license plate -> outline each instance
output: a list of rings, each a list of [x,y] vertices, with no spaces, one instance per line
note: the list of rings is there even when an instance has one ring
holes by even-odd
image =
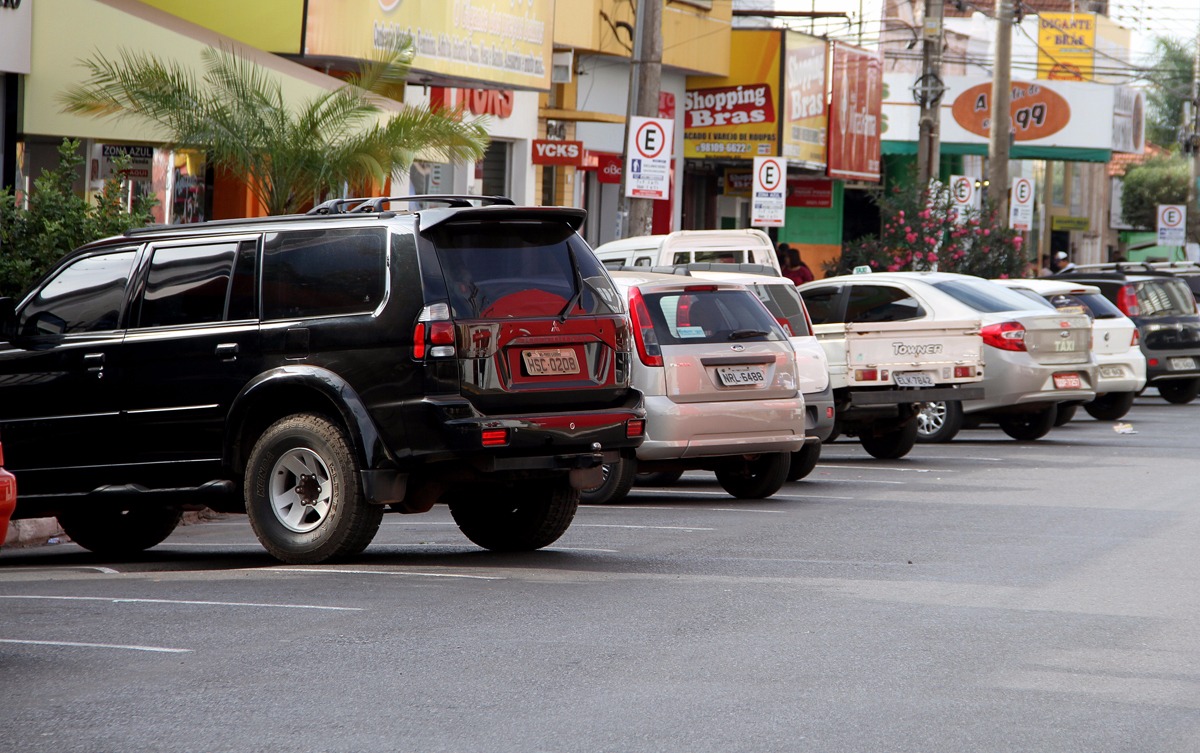
[[[764,368],[757,366],[725,366],[717,368],[717,374],[723,386],[739,386],[759,384],[764,383],[766,379],[766,373]]]
[[[920,372],[914,372],[910,373],[895,373],[894,378],[897,386],[908,387],[934,387],[935,383],[932,376],[926,373]]]
[[[1100,370],[1101,376],[1105,378],[1120,378],[1124,376],[1124,370],[1118,366],[1103,366]]]
[[[528,373],[532,376],[561,375],[572,375],[580,373],[579,363],[575,351],[571,349],[540,349],[522,351],[522,358]]]
[[[1168,360],[1171,370],[1191,370],[1196,368],[1196,363],[1194,358],[1190,357],[1173,357]]]
[[[1078,373],[1064,373],[1053,375],[1054,385],[1056,389],[1082,389],[1082,382]]]

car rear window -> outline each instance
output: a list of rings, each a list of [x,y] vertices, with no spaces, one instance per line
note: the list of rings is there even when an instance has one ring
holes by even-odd
[[[383,228],[331,228],[327,229],[270,233],[265,236],[262,275],[263,319],[301,318],[373,312],[382,302],[385,294],[387,239]]]
[[[1135,284],[1140,316],[1147,317],[1175,316],[1196,313],[1196,303],[1189,287],[1182,281],[1174,279],[1144,281]]]
[[[436,247],[455,318],[512,318],[617,314],[623,312],[622,300],[601,263],[583,240],[566,225],[541,222],[507,222],[503,223],[448,223],[437,227],[428,234]]]
[[[721,289],[642,293],[660,345],[715,343],[746,341],[753,342],[784,341],[786,336],[778,323],[755,296],[746,290]]]
[[[983,313],[993,313],[1036,309],[1045,307],[1026,297],[1019,292],[985,280],[957,280],[934,281],[934,287],[974,310]]]
[[[1059,311],[1063,313],[1086,313],[1094,319],[1112,319],[1125,317],[1118,308],[1102,295],[1098,294],[1056,294],[1048,297],[1049,302]]]
[[[788,332],[793,336],[798,337],[812,335],[809,330],[800,295],[794,286],[790,282],[786,285],[771,284],[753,285],[749,288],[754,292],[780,324],[785,325]]]

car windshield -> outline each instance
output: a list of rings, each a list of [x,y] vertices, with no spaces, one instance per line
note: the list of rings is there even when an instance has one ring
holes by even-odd
[[[642,293],[660,345],[719,343],[738,341],[761,342],[786,340],[785,333],[764,307],[749,291],[732,289],[692,290]]]
[[[978,312],[985,313],[994,313],[1052,307],[1043,300],[1039,304],[1017,291],[983,279],[952,279],[932,283],[934,287]]]
[[[1174,316],[1195,313],[1197,305],[1187,284],[1177,279],[1145,280],[1135,285],[1140,315],[1146,317]]]
[[[454,316],[458,318],[503,318],[611,314],[623,312],[623,304],[603,266],[583,240],[565,225],[541,222],[506,222],[483,225],[476,223],[447,223],[430,233],[443,269]]]

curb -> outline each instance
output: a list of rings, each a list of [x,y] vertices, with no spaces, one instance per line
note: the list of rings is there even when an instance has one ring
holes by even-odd
[[[16,549],[49,546],[70,542],[70,538],[65,534],[54,517],[10,521],[8,533],[3,542],[3,547]],[[184,512],[180,525],[192,525],[214,520],[224,519],[228,515],[207,510]]]

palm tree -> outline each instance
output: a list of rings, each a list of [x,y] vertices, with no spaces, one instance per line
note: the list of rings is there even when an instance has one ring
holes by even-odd
[[[65,111],[97,117],[131,118],[157,126],[166,133],[170,147],[203,150],[215,165],[246,177],[249,188],[271,214],[291,213],[344,183],[360,184],[373,180],[381,182],[396,169],[407,169],[416,155],[449,161],[481,159],[488,139],[481,120],[465,121],[454,111],[408,106],[394,112],[384,108],[385,99],[402,85],[413,59],[411,43],[401,43],[366,64],[335,89],[295,105],[285,99],[278,78],[228,49],[207,49],[202,52],[204,69],[202,77],[177,62],[160,60],[151,55],[122,50],[114,62],[97,56],[79,62],[89,71],[88,79],[58,95]]]

